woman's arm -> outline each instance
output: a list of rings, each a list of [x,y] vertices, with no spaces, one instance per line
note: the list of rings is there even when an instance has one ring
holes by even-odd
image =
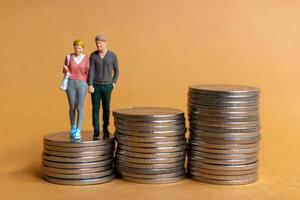
[[[63,69],[63,73],[65,74],[70,71],[68,69],[69,61],[68,54],[65,58]]]
[[[90,64],[90,60],[87,56],[87,62],[85,67],[85,71],[86,79],[87,84],[89,84],[88,77],[89,79],[89,72]]]

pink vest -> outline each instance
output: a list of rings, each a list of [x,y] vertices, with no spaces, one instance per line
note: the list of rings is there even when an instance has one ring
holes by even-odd
[[[74,59],[74,55],[72,54],[70,54],[69,66],[68,67],[69,71],[71,75],[69,79],[72,80],[82,80],[87,81],[87,79],[89,71],[89,60],[88,56],[85,55],[80,62],[80,63],[77,64]],[[67,58],[66,59],[67,61]]]

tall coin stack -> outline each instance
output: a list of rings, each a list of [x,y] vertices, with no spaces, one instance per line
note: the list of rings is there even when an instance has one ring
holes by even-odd
[[[258,179],[258,158],[260,135],[259,108],[259,103],[260,89],[256,87],[224,85],[200,85],[189,87],[188,98],[188,108],[190,137],[189,162],[188,167],[190,176],[194,179],[207,183],[229,185],[238,185],[252,183]]]
[[[115,176],[113,165],[113,158],[115,142],[114,137],[111,136],[103,139],[93,140],[93,133],[82,132],[82,136],[81,141],[70,141],[69,134],[64,132],[51,134],[44,137],[44,150],[42,156],[42,168],[43,174],[46,180],[53,183],[68,185],[84,185],[104,183],[112,180]]]
[[[116,110],[113,113],[115,119],[116,133],[116,137],[118,144],[116,156],[116,168],[121,178],[128,181],[140,183],[170,183],[182,180],[185,176],[186,139],[185,136],[186,130],[184,113],[178,109],[155,107],[131,107],[133,108],[128,108]]]

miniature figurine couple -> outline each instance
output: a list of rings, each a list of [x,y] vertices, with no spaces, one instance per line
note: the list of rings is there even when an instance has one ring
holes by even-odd
[[[69,104],[70,130],[70,136],[71,140],[81,140],[81,131],[84,113],[84,102],[87,90],[91,94],[92,106],[92,116],[94,132],[94,139],[99,139],[100,128],[99,127],[99,119],[100,103],[102,100],[103,120],[103,133],[106,138],[110,133],[108,128],[109,124],[110,108],[110,104],[112,91],[115,86],[118,79],[119,73],[118,63],[116,54],[107,48],[108,39],[106,35],[100,33],[95,39],[97,50],[90,54],[90,58],[83,54],[84,44],[82,40],[78,39],[73,42],[74,52],[66,56],[63,68],[63,72],[65,76],[62,84],[61,89],[66,91]],[[75,123],[76,114],[77,112],[77,123]]]

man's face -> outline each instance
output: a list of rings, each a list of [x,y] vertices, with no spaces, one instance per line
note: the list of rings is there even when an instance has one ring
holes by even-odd
[[[98,40],[96,40],[96,46],[99,51],[101,51],[105,49],[106,49],[107,42],[102,41]]]

